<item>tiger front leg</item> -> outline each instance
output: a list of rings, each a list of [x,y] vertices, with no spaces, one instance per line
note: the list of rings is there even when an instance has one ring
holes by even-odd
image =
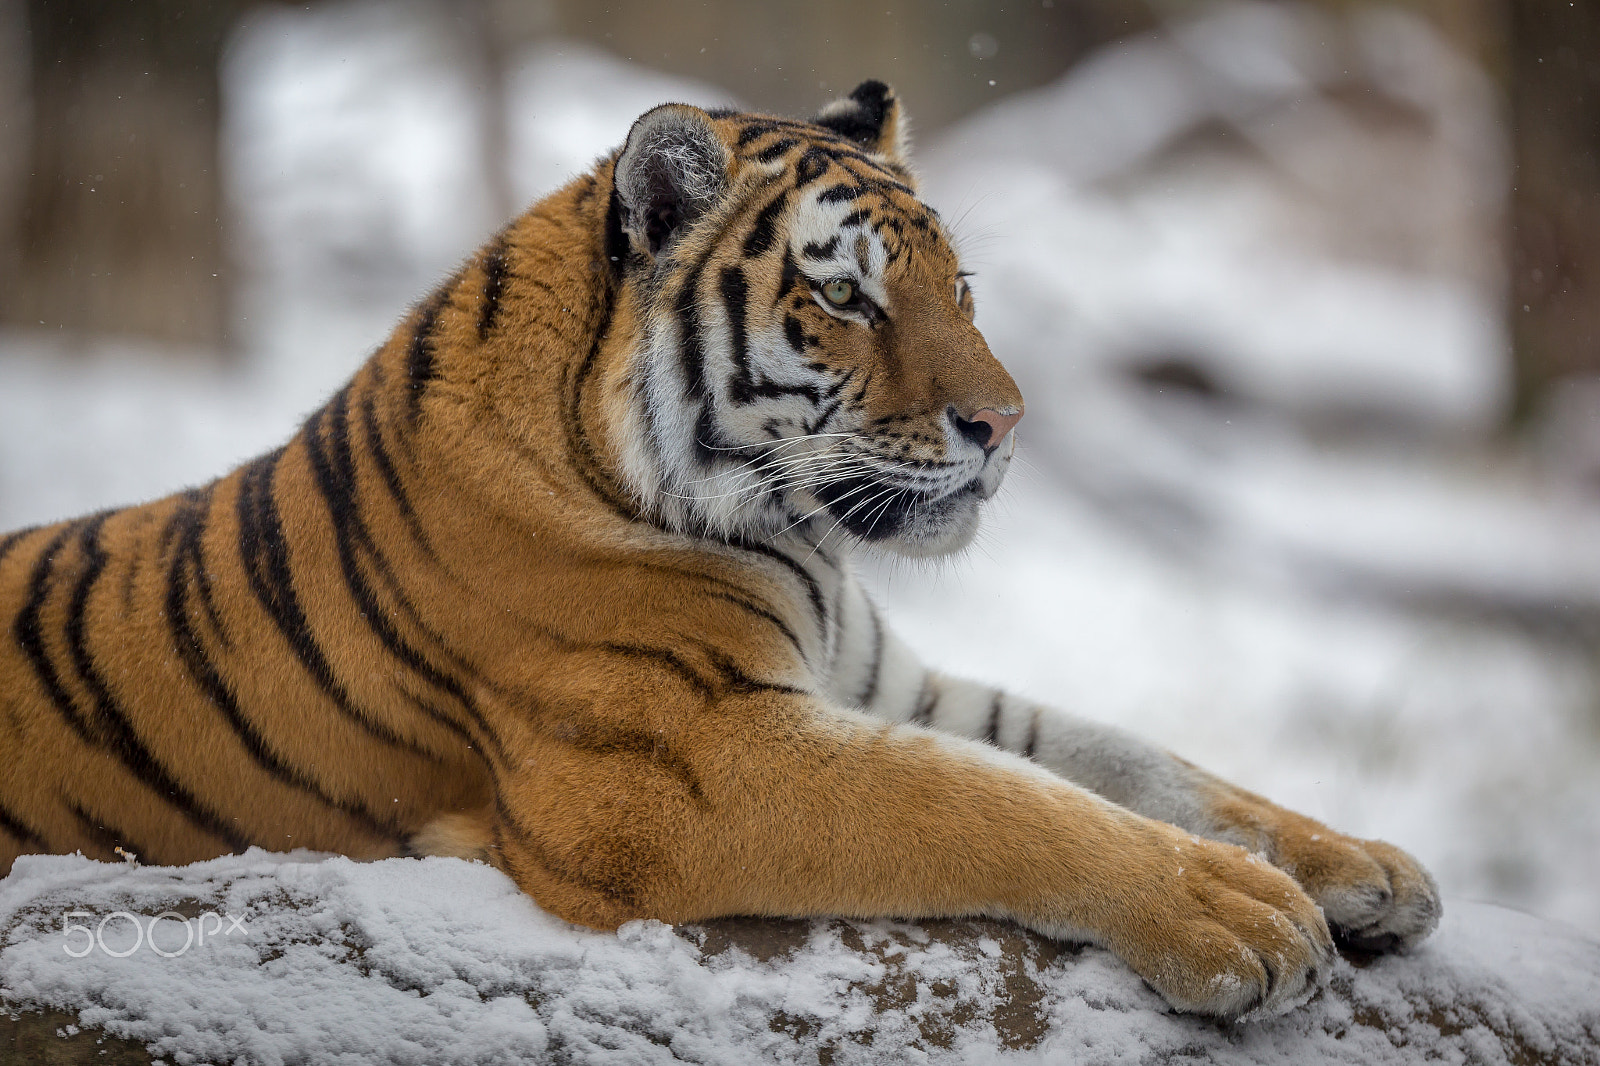
[[[1261,855],[1292,876],[1321,907],[1340,941],[1369,952],[1406,949],[1436,929],[1442,910],[1437,884],[1418,860],[1389,843],[1351,837],[1236,786],[1123,731],[1084,720],[965,681],[928,674],[923,701],[933,701],[928,725],[981,735],[996,745],[1021,753],[1066,778],[1136,812]]]
[[[1035,758],[1047,767],[1125,806],[1207,837],[1239,845],[1289,873],[1322,908],[1339,941],[1365,951],[1407,949],[1434,932],[1443,910],[1435,880],[1414,857],[1387,842],[1355,838],[1273,803],[1117,729],[1083,721],[1043,708],[1033,709],[1028,727]]]
[[[1113,949],[1179,1009],[1227,1017],[1280,1012],[1311,994],[1331,954],[1330,936],[1315,905],[1288,876],[1234,846],[1208,841],[1119,808],[1025,762],[977,744],[883,723],[795,694],[729,694],[665,726],[595,733],[586,726],[545,728],[513,760],[526,771],[500,781],[494,860],[545,907],[568,919],[604,929],[639,916],[681,923],[729,915],[899,917],[1007,916],[1047,935],[1097,943]]]

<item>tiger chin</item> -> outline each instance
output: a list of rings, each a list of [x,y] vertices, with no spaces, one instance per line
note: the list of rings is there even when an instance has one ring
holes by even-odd
[[[1372,950],[1403,948],[1430,934],[1441,915],[1436,885],[1416,860],[1390,845],[1343,836],[1119,731],[923,665],[889,628],[850,570],[859,548],[937,555],[965,544],[1006,473],[1024,400],[973,324],[974,298],[940,215],[917,197],[896,96],[870,81],[807,121],[667,104],[641,116],[620,149],[514,221],[410,313],[384,346],[284,445],[205,486],[146,504],[0,536],[0,874],[23,852],[70,852],[175,865],[249,848],[309,848],[365,858],[431,853],[482,857],[563,919],[605,929],[642,916],[682,923],[725,915],[994,916],[1115,951],[1178,1009],[1231,1018],[1277,1014],[1315,993],[1338,936]]]

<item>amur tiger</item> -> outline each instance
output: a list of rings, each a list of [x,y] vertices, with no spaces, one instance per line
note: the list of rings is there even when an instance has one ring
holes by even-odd
[[[178,864],[249,848],[311,848],[365,858],[438,853],[487,860],[557,916],[602,929],[642,916],[680,923],[724,915],[993,916],[1114,950],[1178,1009],[1228,1017],[1278,1013],[1310,996],[1332,957],[1331,928],[1370,950],[1407,946],[1435,928],[1441,904],[1429,873],[1395,846],[1342,836],[1125,734],[926,667],[892,633],[850,570],[858,548],[931,556],[965,546],[1007,469],[1024,400],[973,324],[973,298],[943,222],[915,193],[896,96],[870,80],[808,122],[668,103],[641,116],[618,151],[514,221],[413,311],[385,345],[284,446],[197,490],[0,538],[0,874],[23,852],[133,853],[144,863]]]

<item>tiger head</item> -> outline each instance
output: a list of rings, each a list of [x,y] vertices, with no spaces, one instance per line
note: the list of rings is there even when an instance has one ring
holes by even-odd
[[[671,104],[652,109],[635,123],[613,166],[612,251],[634,328],[619,457],[624,479],[641,504],[674,528],[723,536],[764,538],[787,532],[830,547],[855,539],[911,555],[936,555],[965,546],[977,528],[979,506],[999,489],[1014,448],[1013,427],[1024,411],[1020,391],[975,328],[973,295],[940,217],[918,198],[905,156],[904,120],[889,87],[870,80],[808,122]]]

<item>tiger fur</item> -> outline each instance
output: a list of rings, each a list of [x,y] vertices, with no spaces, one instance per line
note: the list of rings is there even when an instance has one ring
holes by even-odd
[[[677,923],[724,915],[1005,916],[1045,934],[1109,946],[1178,1008],[1228,1017],[1279,1012],[1308,997],[1327,968],[1334,930],[1370,949],[1409,946],[1433,930],[1441,908],[1430,875],[1396,847],[1342,836],[1120,732],[925,667],[890,630],[849,569],[858,546],[934,555],[963,546],[1010,460],[1023,399],[972,323],[972,299],[939,216],[916,197],[895,95],[871,81],[809,122],[667,104],[638,119],[623,148],[519,217],[410,314],[384,346],[283,446],[201,489],[0,538],[0,875],[24,852],[51,851],[176,865],[250,847],[307,848],[366,858],[432,853],[484,858],[558,916],[603,929],[643,915]]]

